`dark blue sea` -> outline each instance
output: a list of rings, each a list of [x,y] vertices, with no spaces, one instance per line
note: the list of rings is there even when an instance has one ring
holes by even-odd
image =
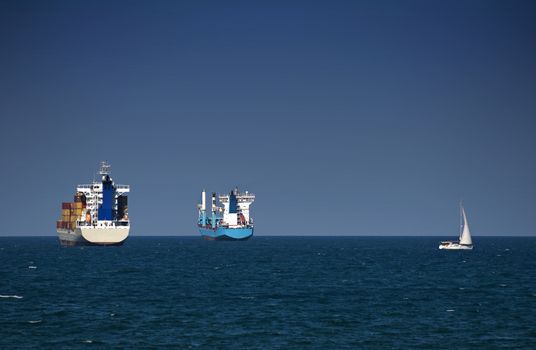
[[[60,247],[56,238],[0,238],[0,349],[388,349],[536,349],[536,238],[508,238],[476,237],[474,251],[441,251],[436,248],[441,237],[375,237],[256,237],[244,242],[209,242],[197,237],[130,237],[123,247]]]

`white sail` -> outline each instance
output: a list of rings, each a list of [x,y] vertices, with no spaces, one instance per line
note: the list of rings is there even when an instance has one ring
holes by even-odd
[[[463,230],[461,233],[459,243],[465,245],[472,245],[472,240],[471,236],[468,222],[466,214],[464,208],[462,207],[463,226]]]

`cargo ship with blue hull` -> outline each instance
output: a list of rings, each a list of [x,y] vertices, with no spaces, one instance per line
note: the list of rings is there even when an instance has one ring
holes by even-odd
[[[236,188],[227,195],[220,195],[219,200],[223,207],[216,204],[216,193],[212,193],[211,212],[207,215],[206,200],[206,194],[204,190],[202,192],[201,202],[198,206],[199,215],[198,220],[198,229],[203,238],[207,240],[247,240],[253,235],[254,227],[253,220],[250,216],[249,208],[255,199],[255,195],[246,191],[242,193]]]
[[[77,186],[73,202],[62,202],[62,219],[57,221],[56,228],[61,245],[73,246],[82,245],[96,245],[105,246],[122,245],[129,235],[130,225],[128,214],[128,199],[127,195],[130,191],[129,185],[116,185],[110,176],[110,165],[106,162],[101,162],[101,167],[99,173],[101,177],[101,181],[94,181],[90,184],[82,184]]]

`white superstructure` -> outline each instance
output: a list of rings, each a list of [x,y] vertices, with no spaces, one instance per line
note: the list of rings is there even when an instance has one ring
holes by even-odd
[[[246,191],[244,193],[240,193],[237,188],[234,191],[237,201],[238,213],[243,215],[247,223],[251,222],[250,221],[250,215],[249,206],[253,203],[255,199],[255,195]],[[229,215],[234,214],[229,212],[229,202],[230,195],[220,195],[219,198],[220,202],[224,205],[224,222],[225,220],[225,215],[228,215],[229,220],[232,220]],[[236,222],[236,218],[234,221]]]

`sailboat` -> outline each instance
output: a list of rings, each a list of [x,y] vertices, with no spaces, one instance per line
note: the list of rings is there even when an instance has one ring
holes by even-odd
[[[472,240],[468,222],[466,213],[462,204],[460,202],[460,233],[458,242],[452,241],[442,241],[439,246],[439,249],[456,250],[472,250],[473,248]]]

